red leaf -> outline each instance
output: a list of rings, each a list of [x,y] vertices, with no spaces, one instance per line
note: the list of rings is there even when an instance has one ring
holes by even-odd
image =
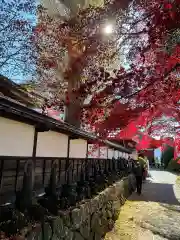
[[[119,138],[126,139],[132,139],[133,135],[134,137],[135,135],[136,134],[138,130],[135,124],[135,122],[131,122],[126,128],[122,129],[120,133],[118,135]]]
[[[136,149],[139,150],[144,150],[149,148],[151,143],[151,139],[152,140],[148,135],[144,135],[140,141],[136,146]]]
[[[172,4],[171,3],[167,3],[163,6],[167,9],[172,9]]]
[[[174,145],[175,146],[174,149],[174,160],[178,158],[180,155],[180,136],[178,133],[175,138]]]

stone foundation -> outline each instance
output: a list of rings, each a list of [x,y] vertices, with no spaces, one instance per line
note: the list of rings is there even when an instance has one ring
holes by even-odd
[[[74,208],[70,209],[66,211],[59,211],[59,216],[52,216],[48,217],[45,221],[39,224],[32,225],[26,228],[21,231],[20,236],[18,235],[17,239],[28,239],[30,240],[34,238],[41,240],[51,240],[61,239],[68,240],[101,240],[106,233],[111,230],[119,214],[121,206],[124,204],[127,198],[135,189],[135,179],[133,175],[129,175],[129,176],[122,179],[111,186],[107,188],[91,200],[85,200],[80,203]]]

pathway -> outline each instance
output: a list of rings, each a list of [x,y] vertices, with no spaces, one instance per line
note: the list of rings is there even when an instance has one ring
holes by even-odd
[[[118,219],[115,224],[113,230],[106,235],[105,240],[180,240],[180,229],[179,225],[180,219],[180,184],[176,181],[177,177],[176,175],[165,171],[157,170],[150,170],[151,176],[146,182],[143,186],[143,191],[141,196],[139,196],[134,192],[122,208]]]

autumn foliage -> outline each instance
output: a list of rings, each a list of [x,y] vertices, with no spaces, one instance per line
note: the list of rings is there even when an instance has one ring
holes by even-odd
[[[138,143],[138,148],[148,148],[151,142],[151,146],[161,146],[161,142],[149,141],[151,135],[160,135],[164,138],[168,133],[173,137],[178,134],[179,128],[178,124],[180,116],[179,109],[180,90],[179,86],[180,52],[180,0],[161,0],[121,1],[116,0],[112,1],[106,1],[103,7],[91,7],[79,11],[77,15],[69,19],[62,19],[50,16],[42,6],[38,6],[38,24],[33,29],[31,37],[32,47],[37,50],[31,54],[31,59],[35,59],[36,65],[35,83],[42,93],[49,92],[47,104],[56,109],[66,106],[69,119],[73,118],[80,122],[82,128],[97,133],[100,138],[108,138],[110,133],[114,133],[115,138],[133,139],[142,129],[144,135]],[[104,27],[110,23],[114,26],[113,33],[107,36],[102,31]],[[119,65],[116,69],[106,70],[119,58]]]

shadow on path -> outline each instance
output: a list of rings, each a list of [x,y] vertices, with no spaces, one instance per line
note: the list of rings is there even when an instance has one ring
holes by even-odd
[[[141,201],[152,202],[156,202],[173,205],[180,205],[180,204],[177,199],[174,191],[174,186],[173,184],[161,183],[156,183],[148,181],[143,185],[142,191],[142,195],[140,196],[135,193],[133,193],[129,199],[131,201]]]

